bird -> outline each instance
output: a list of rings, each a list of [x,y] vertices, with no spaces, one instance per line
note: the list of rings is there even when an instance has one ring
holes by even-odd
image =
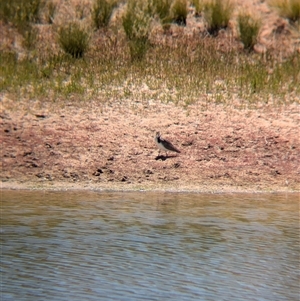
[[[177,153],[181,153],[180,152],[172,143],[165,139],[161,138],[161,136],[159,132],[156,132],[155,138],[155,142],[159,150],[165,151],[167,156],[167,152],[170,151],[172,151]]]

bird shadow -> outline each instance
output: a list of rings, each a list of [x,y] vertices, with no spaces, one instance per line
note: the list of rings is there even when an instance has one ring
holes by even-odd
[[[164,161],[171,158],[178,157],[175,155],[160,155],[156,156],[155,160],[160,160]]]

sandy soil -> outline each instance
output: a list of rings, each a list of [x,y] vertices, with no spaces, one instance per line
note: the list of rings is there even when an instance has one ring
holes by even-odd
[[[292,105],[274,108],[264,107],[253,110],[211,105],[205,109],[196,105],[190,107],[188,111],[172,104],[138,104],[134,109],[126,104],[116,107],[87,104],[79,106],[62,106],[54,105],[41,108],[29,103],[16,107],[7,100],[2,102],[3,106],[0,117],[1,131],[1,172],[2,188],[73,189],[153,190],[194,191],[216,192],[227,191],[300,191],[300,172],[299,105]],[[156,130],[180,149],[181,153],[158,156],[158,150],[154,141],[154,135]]]

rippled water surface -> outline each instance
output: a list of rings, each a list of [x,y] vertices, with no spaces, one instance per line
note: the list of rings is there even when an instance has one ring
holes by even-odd
[[[24,192],[2,191],[1,199],[1,300],[181,300],[299,300],[299,194],[274,195],[217,195],[153,193],[44,192]]]

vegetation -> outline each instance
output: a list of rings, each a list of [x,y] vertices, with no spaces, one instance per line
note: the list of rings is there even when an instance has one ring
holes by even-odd
[[[46,7],[47,9],[47,22],[50,24],[52,24],[54,20],[57,7],[56,6],[53,2],[48,2]]]
[[[298,0],[269,0],[269,4],[274,7],[278,9],[279,13],[282,17],[286,18],[293,22],[299,22],[300,18],[300,1]]]
[[[210,34],[214,36],[216,36],[218,33],[220,29],[227,28],[230,20],[233,9],[233,4],[229,1],[231,0],[207,0],[203,5],[204,15],[207,22],[207,29]]]
[[[92,53],[82,61],[69,56],[60,55],[38,60],[27,59],[20,61],[12,54],[1,54],[0,61],[2,67],[0,73],[0,84],[5,93],[16,94],[22,98],[61,99],[71,96],[87,100],[96,98],[108,101],[120,101],[133,98],[143,101],[150,99],[165,102],[171,101],[186,106],[199,100],[201,95],[206,95],[206,102],[230,104],[232,100],[238,98],[246,104],[260,102],[286,103],[296,101],[296,97],[300,92],[300,87],[296,84],[300,68],[300,56],[292,57],[282,64],[274,64],[273,58],[266,61],[258,57],[254,59],[245,53],[222,53],[216,52],[214,43],[208,44],[201,42],[197,45],[197,50],[192,60],[185,47],[189,45],[190,41],[182,41],[177,47],[155,46],[143,60],[137,61],[133,64],[125,57],[105,61],[107,48],[102,54]],[[145,90],[140,88],[145,85],[149,88]]]
[[[179,25],[186,25],[186,20],[188,12],[188,5],[187,0],[175,0],[172,7],[171,12],[172,16],[172,20]]]
[[[78,20],[62,26],[57,31],[58,43],[65,52],[44,53],[40,56],[38,50],[21,59],[12,51],[0,50],[0,85],[2,93],[27,99],[38,98],[45,100],[62,100],[69,97],[88,100],[97,98],[103,101],[120,101],[134,98],[144,101],[155,100],[165,102],[171,101],[185,106],[205,98],[207,102],[230,104],[234,98],[246,104],[260,102],[286,103],[300,100],[296,97],[300,92],[300,86],[296,84],[299,80],[300,58],[297,54],[281,61],[270,53],[261,56],[253,52],[241,52],[234,50],[219,51],[218,39],[208,37],[204,38],[180,35],[168,42],[151,40],[151,25],[155,14],[167,24],[177,2],[150,0],[128,0],[126,10],[121,18],[122,30],[116,31],[114,38],[111,32],[106,31],[100,42],[96,35],[94,40]],[[202,12],[211,16],[211,33],[216,34],[219,29],[227,26],[232,8],[229,2],[215,0],[203,4]],[[248,50],[252,49],[258,33],[259,25],[247,15],[240,15],[238,21],[241,39]],[[26,13],[32,17],[22,17],[27,26],[37,27],[35,23],[39,14]],[[27,49],[38,48],[33,29],[29,31]],[[12,8],[5,20],[16,20],[16,14]],[[9,8],[2,3],[1,14]],[[159,6],[164,11],[159,13]],[[108,13],[106,17],[101,20],[108,20]],[[84,60],[76,59],[85,56]],[[53,22],[54,12],[51,18]]]
[[[31,50],[34,48],[37,37],[37,31],[33,24],[40,22],[40,10],[43,4],[40,0],[29,0],[25,1],[19,0],[14,0],[10,1],[0,1],[0,17],[5,23],[9,23],[13,25],[19,32],[23,37],[23,46],[27,49]]]
[[[137,1],[133,0],[129,0],[127,4],[127,8],[124,16],[123,17],[123,27],[129,42],[130,55],[132,60],[141,60],[145,55],[149,45],[149,36],[151,17],[151,7],[147,1],[139,0]]]
[[[255,20],[248,14],[240,14],[238,17],[238,24],[240,35],[241,40],[244,45],[244,48],[249,51],[252,50],[257,40],[258,34],[260,27],[260,23],[256,20]]]
[[[58,40],[60,45],[65,52],[75,58],[82,58],[89,45],[89,36],[86,30],[81,28],[79,24],[75,22],[71,22],[65,26],[60,28],[58,32]]]
[[[204,4],[202,0],[192,0],[191,3],[192,5],[195,9],[195,15],[198,16],[201,14],[204,8]]]
[[[96,0],[93,7],[92,12],[92,16],[95,26],[97,29],[102,28],[107,28],[109,24],[110,19],[112,15],[113,11],[117,4],[118,3],[114,1],[104,0]]]
[[[170,23],[172,22],[171,12],[170,14],[171,7],[173,0],[153,0],[153,2],[154,14],[158,15],[159,18],[164,29],[168,29],[170,27]]]
[[[9,22],[19,29],[23,27],[28,25],[28,23],[38,23],[40,19],[39,18],[39,14],[42,4],[41,0],[29,0],[25,1],[21,0],[13,0],[9,1],[1,1],[0,6],[0,15],[1,19],[8,23]]]

